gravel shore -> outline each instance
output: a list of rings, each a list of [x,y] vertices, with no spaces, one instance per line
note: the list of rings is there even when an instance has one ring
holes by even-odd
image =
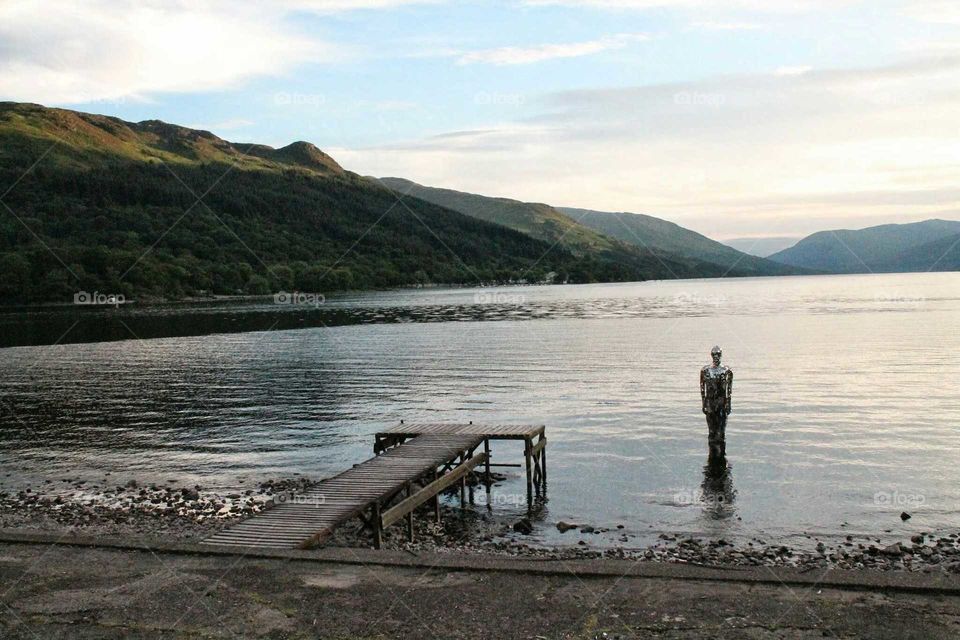
[[[814,550],[801,550],[757,538],[746,542],[691,537],[662,533],[654,544],[638,546],[635,535],[621,527],[605,528],[579,523],[531,521],[524,518],[508,521],[480,506],[465,510],[443,505],[439,524],[426,510],[416,516],[414,542],[407,541],[405,527],[395,526],[386,531],[384,547],[411,552],[481,553],[551,559],[617,558],[723,567],[750,566],[858,569],[886,571],[915,571],[960,574],[960,533],[950,532],[917,534],[910,539],[881,545],[879,538],[852,534],[837,544],[817,542]],[[195,486],[179,486],[175,483],[142,485],[132,480],[112,487],[67,479],[46,482],[40,487],[8,492],[0,488],[0,528],[95,535],[150,537],[196,542],[226,526],[253,515],[287,498],[311,484],[305,477],[268,480],[244,491],[222,492]],[[355,520],[339,527],[327,544],[345,547],[370,547],[370,537]],[[549,547],[524,541],[527,533],[541,527],[555,527],[571,538],[568,546]]]

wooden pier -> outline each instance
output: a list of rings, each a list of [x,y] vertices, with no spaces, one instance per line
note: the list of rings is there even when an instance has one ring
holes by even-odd
[[[339,524],[358,517],[372,533],[374,547],[381,547],[383,529],[406,519],[408,539],[413,539],[413,512],[428,500],[433,502],[435,518],[440,518],[439,494],[459,482],[461,506],[466,506],[467,478],[481,464],[484,469],[484,483],[489,497],[491,481],[490,439],[523,440],[526,465],[528,504],[533,505],[533,494],[546,495],[546,442],[544,426],[402,423],[376,435],[374,447],[375,457],[321,482],[252,517],[227,528],[204,540],[203,544],[223,546],[269,548],[307,548],[321,544]]]
[[[545,425],[491,425],[468,423],[406,423],[402,421],[398,425],[376,434],[374,449],[375,453],[420,435],[454,434],[463,435],[477,435],[483,439],[484,451],[489,456],[491,440],[522,440],[524,444],[524,457],[526,472],[527,502],[532,506],[535,492],[538,496],[545,491],[547,474],[546,467],[546,446]],[[487,473],[490,465],[488,459]]]

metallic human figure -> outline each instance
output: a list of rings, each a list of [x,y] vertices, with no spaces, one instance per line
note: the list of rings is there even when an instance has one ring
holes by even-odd
[[[711,454],[723,458],[725,454],[725,430],[727,418],[732,408],[731,401],[733,378],[733,373],[731,369],[721,364],[722,352],[720,346],[715,346],[711,351],[712,364],[702,367],[700,374],[700,384],[703,412],[706,416],[708,428],[708,442]]]

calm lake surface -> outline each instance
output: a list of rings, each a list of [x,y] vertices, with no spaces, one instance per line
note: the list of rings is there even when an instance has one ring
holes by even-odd
[[[648,538],[664,531],[801,543],[805,532],[821,536],[944,529],[960,526],[960,273],[669,281],[631,284],[386,292],[330,298],[322,304],[199,304],[113,310],[77,307],[0,314],[0,468],[5,486],[62,477],[123,480],[196,482],[208,487],[237,487],[264,477],[333,474],[371,455],[374,431],[404,420],[545,423],[549,438],[549,499],[533,539],[549,543],[576,543],[551,526],[559,519],[615,526]],[[724,360],[735,372],[733,411],[727,426],[728,477],[705,476],[706,424],[700,409],[698,373],[714,343],[724,346]],[[523,513],[524,480],[516,470],[494,493],[495,513]],[[520,446],[506,442],[493,450],[500,462],[519,462]],[[904,509],[914,517],[901,524]]]

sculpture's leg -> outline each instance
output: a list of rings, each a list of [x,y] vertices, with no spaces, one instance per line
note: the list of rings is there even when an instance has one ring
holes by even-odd
[[[725,428],[726,416],[721,412],[710,412],[706,414],[708,425],[708,441],[709,449],[712,455],[721,458],[725,456]]]

